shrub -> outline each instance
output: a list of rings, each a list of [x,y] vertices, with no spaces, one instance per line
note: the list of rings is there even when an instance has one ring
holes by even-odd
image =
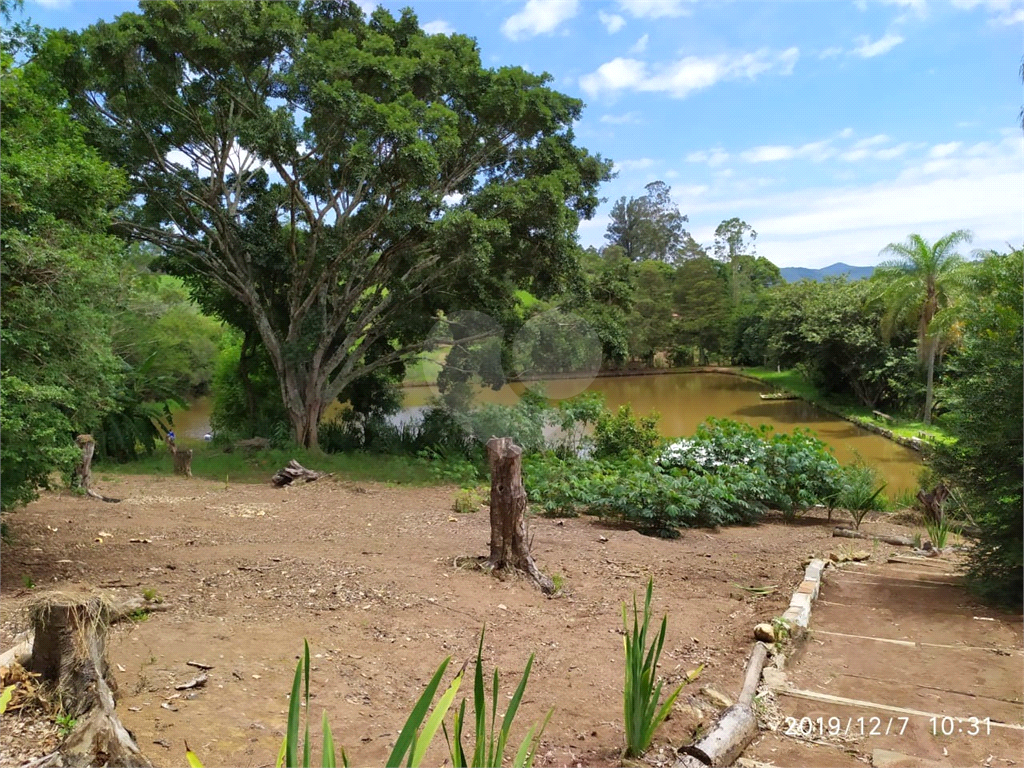
[[[598,418],[595,428],[595,458],[627,458],[631,456],[653,457],[664,442],[657,430],[660,415],[655,413],[639,418],[634,415],[631,406],[627,404],[620,407],[616,414],[604,413]]]
[[[834,497],[834,506],[849,512],[857,530],[868,512],[884,510],[886,500],[881,495],[887,484],[878,485],[878,474],[875,469],[858,461],[857,464],[840,468],[838,482],[839,488]]]

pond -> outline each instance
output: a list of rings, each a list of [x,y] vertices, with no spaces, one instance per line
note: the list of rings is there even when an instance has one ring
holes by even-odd
[[[836,457],[845,465],[859,457],[879,471],[890,495],[917,488],[917,476],[921,468],[920,456],[914,451],[861,429],[802,400],[761,401],[759,395],[768,389],[761,383],[738,376],[716,373],[674,373],[661,375],[606,377],[595,379],[586,389],[603,393],[611,410],[629,402],[639,416],[655,411],[661,414],[660,430],[666,437],[689,436],[706,417],[730,418],[756,425],[769,425],[780,431],[790,431],[798,427],[809,428],[834,449]],[[179,436],[200,440],[209,429],[210,398],[198,398],[189,410],[175,414],[175,425]],[[435,394],[431,387],[410,387],[405,390],[405,411],[398,419],[407,420],[424,407]],[[481,401],[514,404],[522,387],[518,385],[497,391],[483,390],[478,397]],[[559,398],[579,392],[580,383],[571,380],[551,382],[545,389],[551,397]]]

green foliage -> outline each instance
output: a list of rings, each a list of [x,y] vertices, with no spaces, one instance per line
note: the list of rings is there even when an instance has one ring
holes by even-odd
[[[457,513],[468,514],[477,512],[484,500],[483,496],[475,489],[463,489],[456,493],[453,503],[453,510]]]
[[[648,644],[648,633],[651,616],[651,607],[653,579],[648,581],[641,623],[634,594],[633,601],[633,623],[631,632],[627,620],[626,604],[622,606],[625,654],[624,719],[627,757],[639,757],[649,747],[655,731],[671,711],[675,701],[684,685],[697,675],[689,676],[659,704],[664,680],[657,680],[657,667],[664,644],[667,627],[667,614],[662,620],[660,630],[655,638]]]
[[[949,534],[953,529],[949,521],[944,518],[939,520],[925,519],[924,524],[925,529],[931,543],[934,548],[941,550],[945,548]]]
[[[885,482],[879,484],[878,471],[860,461],[852,465],[839,468],[838,488],[834,497],[829,500],[829,506],[846,510],[853,520],[855,529],[859,529],[861,523],[868,512],[885,510],[886,501],[882,494],[886,486]]]
[[[504,764],[506,748],[511,728],[524,694],[534,659],[533,653],[529,658],[519,683],[508,704],[497,733],[495,733],[499,695],[499,672],[495,668],[491,690],[490,723],[488,728],[487,701],[482,662],[484,632],[482,630],[475,664],[473,709],[475,726],[474,737],[474,749],[468,754],[462,740],[466,719],[466,703],[465,698],[454,716],[452,736],[444,729],[453,768],[500,768]],[[543,724],[531,726],[519,746],[511,763],[512,768],[528,768],[533,765],[541,737],[553,710],[549,710]]]
[[[219,354],[213,379],[214,402],[211,417],[211,426],[219,442],[229,444],[236,440],[257,437],[271,438],[281,433],[281,425],[287,426],[288,418],[282,400],[278,383],[269,359],[250,335],[243,340],[226,345]]]
[[[615,414],[603,413],[596,422],[594,439],[595,445],[594,458],[626,458],[631,456],[652,457],[664,443],[657,429],[657,424],[661,417],[656,412],[644,417],[636,417],[633,413],[631,405],[627,404],[620,407]]]
[[[164,249],[167,269],[183,276],[204,308],[254,335],[269,357],[297,444],[316,447],[316,423],[325,406],[359,379],[402,362],[426,338],[439,312],[477,308],[505,321],[516,316],[515,290],[526,289],[539,299],[556,294],[578,276],[576,231],[579,220],[595,214],[598,184],[609,176],[610,165],[576,145],[572,128],[584,105],[549,88],[550,76],[531,74],[518,67],[484,68],[476,42],[465,35],[427,35],[409,8],[397,17],[379,8],[369,19],[352,3],[253,3],[231,8],[214,4],[150,4],[79,33],[61,32],[41,57],[72,91],[70,101],[94,143],[124,169],[142,208],[120,222],[133,236]]]
[[[971,587],[988,600],[1019,606],[1024,598],[1024,536],[1021,529],[1021,510],[1024,505],[1024,452],[1022,448],[1024,413],[1022,370],[1024,355],[1024,319],[1021,275],[1024,271],[1024,255],[1020,249],[1007,254],[987,254],[976,267],[960,313],[963,326],[962,348],[950,357],[948,377],[939,393],[949,410],[942,422],[955,441],[936,446],[931,463],[955,493],[975,525],[981,530],[981,537],[970,553],[967,573]]]
[[[669,263],[674,262],[686,246],[693,240],[683,226],[688,221],[687,216],[681,214],[671,198],[671,188],[662,181],[655,181],[645,186],[646,194],[639,198],[620,198],[613,206],[609,216],[610,220],[605,237],[609,244],[621,248],[626,258],[634,262],[653,260]]]
[[[586,431],[594,427],[606,411],[605,398],[601,393],[588,391],[574,397],[561,401],[553,418],[560,430],[561,434],[557,447],[558,451],[568,456],[575,456],[592,446],[592,440],[586,436]]]
[[[54,722],[58,729],[59,735],[63,738],[68,736],[74,729],[78,722],[77,719],[67,714],[59,714],[54,717]]]

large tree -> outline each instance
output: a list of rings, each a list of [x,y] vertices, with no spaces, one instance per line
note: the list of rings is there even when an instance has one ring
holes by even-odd
[[[162,247],[175,271],[224,293],[241,308],[272,361],[298,444],[317,447],[317,424],[324,409],[347,385],[420,349],[438,311],[478,308],[502,319],[515,307],[514,288],[527,287],[537,296],[557,290],[574,271],[577,221],[595,212],[597,186],[608,174],[608,165],[575,145],[572,124],[581,115],[582,103],[547,88],[550,78],[513,67],[485,69],[471,37],[425,34],[411,10],[396,18],[380,8],[367,21],[354,2],[153,3],[53,45],[54,67],[64,76],[94,141],[124,167],[142,204],[137,215],[122,222],[129,234]]]
[[[698,248],[683,225],[689,220],[686,215],[681,214],[671,197],[671,188],[662,181],[655,181],[645,186],[646,194],[638,198],[621,198],[613,205],[605,237],[611,246],[620,246],[630,260],[636,262],[653,259],[669,263],[673,262],[682,254],[691,255],[694,248]]]
[[[916,325],[919,358],[926,367],[926,390],[923,421],[930,425],[933,406],[934,374],[935,362],[943,336],[940,328],[933,322],[940,311],[950,306],[967,273],[962,269],[963,259],[956,250],[960,244],[970,242],[972,234],[965,230],[958,230],[941,237],[932,244],[917,234],[911,234],[904,243],[891,243],[880,253],[895,257],[876,267],[873,277],[879,286],[878,295],[884,307],[883,330],[887,337],[900,324]]]
[[[713,248],[716,258],[730,265],[730,283],[733,305],[738,306],[742,295],[751,277],[743,272],[743,263],[755,264],[757,231],[736,216],[720,223],[715,232]]]

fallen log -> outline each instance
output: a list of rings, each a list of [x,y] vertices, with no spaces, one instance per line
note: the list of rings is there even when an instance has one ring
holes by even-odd
[[[272,483],[275,487],[282,487],[293,483],[300,480],[305,483],[312,482],[324,477],[330,477],[334,473],[322,473],[305,468],[293,459],[283,468],[278,471],[271,479]]]
[[[875,540],[897,546],[914,547],[915,543],[909,538],[900,536],[878,535],[873,535],[844,528],[835,528],[833,531],[833,537],[837,537],[858,539]]]
[[[743,687],[736,703],[725,710],[713,728],[696,744],[681,748],[689,755],[714,768],[732,765],[746,747],[758,733],[757,718],[753,708],[753,701],[768,654],[768,646],[758,641],[746,666]],[[682,768],[687,764],[680,759],[673,768]]]
[[[77,720],[74,729],[55,752],[34,764],[40,768],[99,765],[149,768],[151,764],[140,751],[132,735],[121,722],[115,711],[114,693],[116,686],[105,653],[106,632],[111,618],[112,605],[102,597],[69,595],[57,593],[43,598],[35,603],[30,611],[34,630],[34,642],[28,670],[38,673],[50,696],[60,703],[63,713]]]

